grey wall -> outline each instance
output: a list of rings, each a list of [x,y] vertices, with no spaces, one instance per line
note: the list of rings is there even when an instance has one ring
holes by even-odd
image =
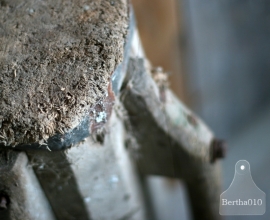
[[[186,30],[186,55],[188,75],[188,84],[189,92],[192,102],[192,108],[214,129],[218,136],[225,138],[229,137],[246,124],[250,118],[259,113],[270,101],[270,0],[183,0],[181,10],[184,15],[184,23]]]

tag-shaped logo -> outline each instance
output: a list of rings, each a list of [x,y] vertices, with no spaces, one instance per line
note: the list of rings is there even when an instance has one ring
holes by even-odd
[[[257,187],[252,178],[250,170],[250,165],[248,161],[244,160],[241,160],[236,163],[235,168],[235,173],[234,178],[229,188],[224,192],[220,196],[220,207],[219,211],[220,215],[263,215],[266,210],[266,196],[264,192]]]

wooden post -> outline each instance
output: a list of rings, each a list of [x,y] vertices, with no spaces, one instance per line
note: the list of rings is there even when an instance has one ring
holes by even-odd
[[[126,126],[130,133],[139,146],[134,150],[137,154],[137,164],[141,172],[147,175],[151,174],[183,179],[186,183],[190,197],[193,213],[195,219],[206,219],[213,220],[220,219],[218,208],[219,207],[220,185],[220,171],[218,162],[210,164],[215,156],[212,152],[213,143],[215,139],[212,133],[204,124],[204,123],[178,101],[172,93],[165,87],[157,85],[152,78],[150,68],[143,59],[131,59],[129,65],[126,84],[122,92],[122,100],[127,111],[128,117],[126,120]],[[131,144],[131,149],[135,146]]]

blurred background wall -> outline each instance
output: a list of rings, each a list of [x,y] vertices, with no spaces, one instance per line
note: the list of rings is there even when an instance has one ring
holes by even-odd
[[[136,16],[137,24],[144,49],[147,56],[153,66],[161,66],[166,72],[170,73],[170,84],[176,94],[183,100],[185,99],[184,81],[181,66],[182,68],[179,34],[181,30],[180,22],[178,14],[178,3],[174,0],[134,0],[132,1]]]
[[[185,20],[185,31],[187,47],[187,56],[188,78],[187,85],[188,91],[191,95],[192,106],[207,122],[220,137],[228,138],[248,124],[249,120],[261,112],[268,105],[270,98],[270,2],[266,0],[222,0],[218,1],[212,0],[183,0],[181,6],[181,12]]]
[[[234,175],[234,164],[241,159],[245,159],[250,162],[252,175],[255,182],[266,194],[270,193],[270,174],[268,170],[270,163],[270,64],[270,1],[265,0],[141,0],[132,0],[134,7],[141,39],[147,56],[154,66],[162,66],[164,70],[170,73],[171,87],[177,95],[211,127],[217,137],[226,139],[229,147],[228,156],[223,162],[223,185],[224,191],[229,187]],[[152,193],[152,199],[156,209],[156,219],[163,220],[190,219],[183,185],[170,183],[154,176],[148,180]],[[267,198],[267,213],[263,216],[226,217],[225,220],[240,219],[270,219],[270,194]]]
[[[171,73],[171,86],[177,95],[205,120],[214,129],[218,136],[226,138],[235,133],[237,129],[241,129],[253,115],[258,114],[270,101],[270,28],[270,2],[266,0],[223,0],[219,1],[211,0],[200,1],[196,0],[133,0],[134,7],[140,34],[146,54],[154,66],[162,66],[166,72]]]

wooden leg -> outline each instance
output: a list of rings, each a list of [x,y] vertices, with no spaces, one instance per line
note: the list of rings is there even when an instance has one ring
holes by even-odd
[[[223,156],[222,151],[222,145],[215,143],[220,143],[215,139],[213,134],[205,124],[189,110],[172,94],[168,88],[163,87],[159,87],[152,77],[150,70],[151,67],[147,66],[144,59],[131,59],[129,66],[126,84],[122,92],[122,100],[127,111],[126,125],[127,129],[134,138],[138,145],[136,149],[131,145],[131,147],[138,155],[136,161],[140,172],[146,175],[158,175],[176,178],[181,178],[186,182],[193,212],[194,218],[199,219],[215,220],[220,218],[218,209],[219,205],[220,185],[220,175],[219,164],[215,160]]]
[[[193,174],[193,175],[190,179],[186,180],[186,186],[189,200],[191,207],[192,215],[194,220],[217,220],[222,218],[219,214],[219,208],[220,190],[221,192],[220,183],[220,178],[221,174],[219,161],[215,164],[196,164],[197,172]]]

